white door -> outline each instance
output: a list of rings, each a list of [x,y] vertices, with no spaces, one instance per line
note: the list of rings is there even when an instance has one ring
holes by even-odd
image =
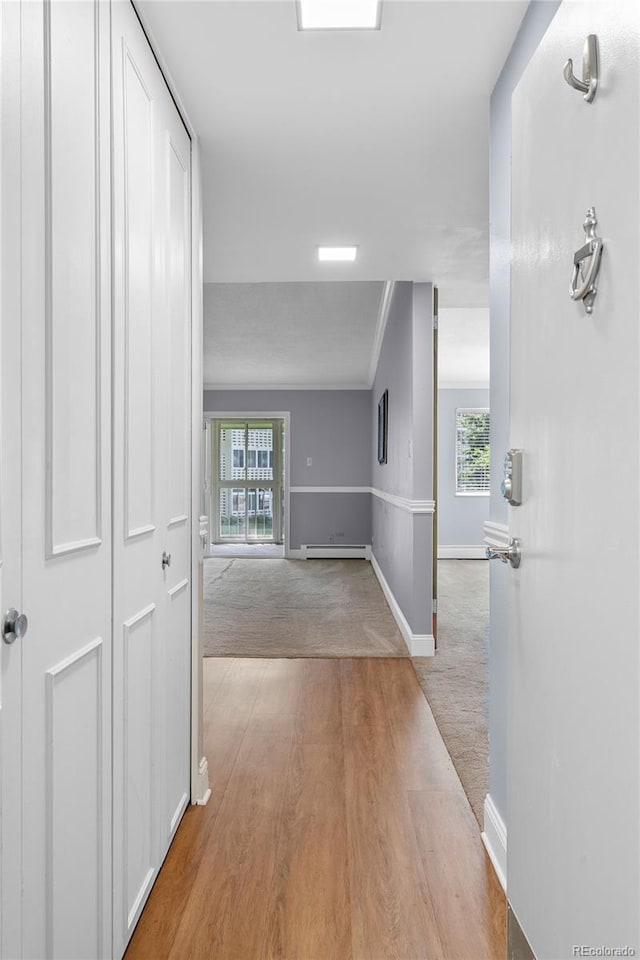
[[[21,499],[20,354],[20,249],[15,238],[20,236],[20,193],[16,186],[20,180],[20,6],[3,2],[0,6],[0,393],[0,619],[9,607],[22,611],[21,536]],[[21,954],[21,737],[22,641],[7,642],[0,641],[0,959],[9,960]]]
[[[522,566],[510,572],[511,607],[508,736],[508,894],[514,913],[538,960],[575,957],[574,946],[638,948],[638,839],[639,565],[638,561],[639,355],[640,301],[638,280],[639,246],[639,15],[637,0],[577,2],[564,1],[513,97],[513,219],[511,444],[524,450],[524,504],[511,509],[510,533],[522,541]],[[583,220],[594,205],[605,245],[593,314],[568,297],[574,254],[584,244]],[[582,49],[588,33],[599,37],[601,80],[593,104],[563,80],[563,62],[572,56],[575,73],[582,77]]]
[[[114,181],[114,692],[114,953],[120,955],[132,932],[189,797],[190,692],[190,142],[130,3],[120,0],[112,6]]]
[[[19,57],[21,108],[20,138],[8,148],[20,150],[3,195],[13,233],[8,250],[3,208],[3,284],[2,351],[2,518],[8,565],[2,586],[2,605],[19,607],[29,618],[28,634],[9,648],[3,643],[3,782],[11,792],[11,805],[4,808],[3,830],[9,853],[7,868],[19,871],[3,888],[3,909],[5,957],[89,958],[110,956],[111,633],[110,390],[110,270],[109,9],[99,2],[33,2],[3,5],[3,28],[9,25],[14,37],[8,68]],[[14,550],[22,555],[22,590],[14,560]],[[22,477],[22,508],[16,483]],[[7,290],[12,304],[5,316]]]

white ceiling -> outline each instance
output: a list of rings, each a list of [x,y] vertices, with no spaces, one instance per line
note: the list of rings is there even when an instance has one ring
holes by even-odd
[[[298,32],[294,0],[138,0],[138,6],[202,142],[205,197],[205,280],[228,282],[413,279],[438,282],[443,306],[476,307],[488,304],[488,123],[490,94],[527,6],[526,0],[384,0],[381,31]],[[318,264],[317,244],[359,244],[356,264]]]
[[[360,386],[369,383],[383,280],[433,280],[441,290],[441,381],[453,384],[488,380],[488,316],[488,271],[489,97],[527,6],[527,0],[384,0],[381,31],[299,33],[293,0],[139,0],[137,4],[202,144],[204,188],[205,344],[204,383],[225,386]],[[319,264],[315,250],[318,244],[359,246],[357,263]]]
[[[490,368],[490,335],[489,310],[485,308],[475,309],[440,309],[439,314],[438,351],[438,363],[439,385],[443,387],[488,387]]]
[[[230,387],[234,386],[345,387],[365,387],[369,385],[371,359],[373,354],[384,283],[378,282],[205,284],[205,301],[204,386]]]

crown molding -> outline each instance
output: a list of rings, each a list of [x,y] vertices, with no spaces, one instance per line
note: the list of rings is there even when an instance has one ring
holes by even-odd
[[[395,286],[395,281],[386,280],[384,284],[380,305],[369,369],[369,388],[373,387],[388,318],[391,303]]]
[[[206,383],[202,386],[204,391],[236,391],[240,392],[259,391],[339,391],[370,390],[370,385],[366,383],[344,384],[310,384],[306,383],[298,384],[211,384]]]

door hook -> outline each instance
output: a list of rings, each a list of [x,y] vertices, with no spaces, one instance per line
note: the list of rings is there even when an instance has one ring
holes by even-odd
[[[597,291],[596,283],[600,267],[603,248],[603,239],[596,236],[597,220],[595,208],[591,207],[587,211],[583,227],[585,234],[585,243],[574,255],[573,273],[569,292],[573,301],[582,300],[587,314],[591,314],[593,310],[593,304]]]
[[[599,48],[597,35],[593,34],[586,37],[583,54],[583,80],[576,78],[573,72],[573,61],[569,57],[564,66],[563,74],[567,83],[575,89],[583,93],[585,102],[591,103],[595,99],[599,76]]]

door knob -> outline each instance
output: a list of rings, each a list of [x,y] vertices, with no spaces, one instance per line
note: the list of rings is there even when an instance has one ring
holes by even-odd
[[[488,546],[485,553],[486,559],[490,560],[497,559],[504,563],[509,563],[512,567],[516,569],[520,566],[521,560],[521,552],[519,540],[515,538],[511,538],[507,549],[498,549]]]
[[[21,639],[26,634],[28,627],[28,617],[24,614],[19,614],[16,609],[10,608],[6,613],[2,622],[2,635],[5,643],[11,644],[17,639]]]
[[[171,554],[169,554],[165,551],[163,551],[162,558],[162,566],[163,570],[171,566]]]

